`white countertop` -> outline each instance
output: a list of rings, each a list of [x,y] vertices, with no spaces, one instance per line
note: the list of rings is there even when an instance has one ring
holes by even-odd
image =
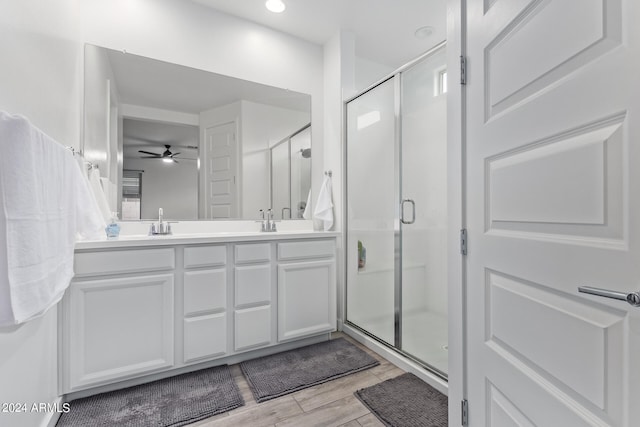
[[[279,230],[275,232],[259,232],[260,225],[252,221],[183,221],[172,224],[173,235],[160,235],[150,236],[146,234],[151,222],[121,222],[121,233],[118,238],[112,239],[103,238],[95,240],[88,240],[76,241],[75,250],[86,250],[175,245],[221,243],[251,241],[266,241],[305,238],[323,238],[340,236],[339,232],[314,231],[312,221],[286,221],[277,223]]]

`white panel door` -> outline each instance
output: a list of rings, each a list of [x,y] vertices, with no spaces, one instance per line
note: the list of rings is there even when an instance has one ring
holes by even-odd
[[[238,216],[238,187],[237,183],[238,169],[238,152],[235,121],[223,124],[207,127],[204,132],[205,144],[204,158],[205,182],[205,203],[206,215],[208,219],[221,218],[233,218]]]
[[[467,0],[467,37],[468,61],[466,142],[468,254],[467,259],[468,394],[470,426],[638,426],[634,410],[640,401],[640,371],[635,367],[640,353],[640,309],[621,301],[577,293],[583,285],[629,292],[640,290],[640,107],[640,26],[635,22],[640,15],[640,4],[634,0]]]

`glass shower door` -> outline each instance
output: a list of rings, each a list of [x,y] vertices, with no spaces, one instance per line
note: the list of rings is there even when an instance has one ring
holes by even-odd
[[[441,49],[413,66],[402,73],[401,105],[401,191],[403,202],[402,244],[401,350],[445,375],[448,371],[447,284],[447,203],[446,72],[446,51]]]
[[[395,249],[398,236],[397,207],[398,174],[394,159],[398,156],[395,141],[396,123],[395,76],[358,97],[347,104],[347,213],[347,266],[348,282],[346,303],[348,321],[370,334],[391,345],[395,345],[397,312],[396,308],[395,281],[397,254]]]

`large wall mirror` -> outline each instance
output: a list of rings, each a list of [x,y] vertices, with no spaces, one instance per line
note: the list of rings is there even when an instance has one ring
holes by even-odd
[[[157,218],[158,208],[163,208],[165,218],[176,220],[219,219],[256,219],[260,209],[272,209],[276,219],[300,219],[307,208],[311,186],[311,96],[305,94],[87,44],[85,48],[84,158],[98,167],[111,209],[118,212],[122,220],[145,220]]]

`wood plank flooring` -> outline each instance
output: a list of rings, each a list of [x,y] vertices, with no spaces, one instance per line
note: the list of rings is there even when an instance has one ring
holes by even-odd
[[[322,426],[363,427],[379,427],[384,425],[352,394],[359,389],[370,386],[404,373],[405,372],[346,335],[341,333],[335,333],[332,338],[343,337],[362,349],[380,362],[379,366],[312,387],[259,404],[255,401],[248,384],[238,365],[231,365],[231,371],[245,401],[245,405],[234,410],[189,425],[188,427],[310,427]]]

